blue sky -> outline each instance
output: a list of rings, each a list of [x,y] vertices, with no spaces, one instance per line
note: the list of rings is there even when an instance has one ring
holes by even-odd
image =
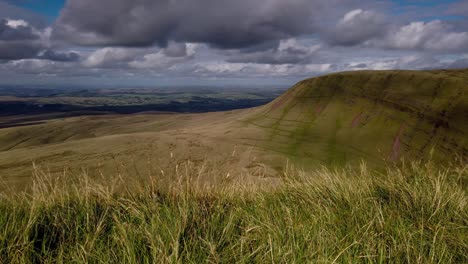
[[[11,1],[21,7],[23,7],[52,18],[57,17],[60,11],[65,5],[65,0],[48,0],[44,1],[38,0],[25,0],[21,1]],[[457,2],[457,0],[390,0],[398,6],[403,7],[413,6],[422,7],[431,7],[447,5]]]
[[[28,9],[43,15],[50,19],[54,19],[58,16],[60,11],[64,7],[66,0],[49,0],[45,1],[37,0],[24,0],[22,1],[16,1],[18,6]],[[412,7],[435,7],[447,5],[457,2],[457,0],[392,0],[390,1],[396,4],[397,8]],[[439,16],[442,18],[451,18],[451,16]],[[43,2],[47,2],[46,4]]]
[[[432,6],[447,5],[458,1],[456,0],[391,0],[394,2],[398,4],[398,5],[405,6],[411,5],[414,6]]]
[[[447,14],[448,13],[440,12],[446,7],[452,5],[460,1],[458,0],[391,0],[395,5],[394,9],[397,14],[401,14],[406,12],[411,9],[415,10],[419,10],[421,14],[421,20],[426,21],[430,21],[431,19],[450,20],[459,20],[463,19],[463,16]]]
[[[176,1],[154,0],[69,0],[65,6],[65,0],[0,0],[0,84],[65,84],[69,82],[86,85],[126,85],[243,84],[273,84],[288,85],[304,78],[339,71],[370,69],[420,69],[468,67],[468,0],[395,0],[391,1],[373,0],[236,0],[217,0],[215,5],[213,0]]]
[[[46,17],[51,21],[57,18],[61,9],[64,7],[65,1],[66,0],[25,0],[20,2],[16,4],[20,7],[31,10]]]

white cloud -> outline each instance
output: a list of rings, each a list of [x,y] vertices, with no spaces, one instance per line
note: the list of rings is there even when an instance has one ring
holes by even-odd
[[[468,50],[468,32],[452,32],[447,24],[439,20],[429,22],[413,22],[400,28],[395,32],[390,33],[385,41],[384,46],[399,49],[413,49],[439,51],[455,51]]]
[[[189,60],[193,59],[196,52],[197,45],[189,43],[190,44],[185,44],[185,50],[183,53],[177,52],[177,56],[174,56],[175,53],[171,55],[172,51],[168,54],[168,50],[162,49],[156,52],[144,55],[141,59],[133,60],[128,64],[131,68],[157,70],[171,67],[179,63],[185,62]],[[168,48],[169,49],[173,48],[170,45]]]
[[[390,44],[397,48],[410,49],[422,47],[432,38],[434,34],[439,34],[439,32],[443,30],[442,22],[438,21],[428,22],[430,23],[418,22],[413,22],[408,25],[402,27],[392,36]]]
[[[288,51],[292,51],[297,53],[310,54],[311,54],[319,50],[322,47],[319,44],[307,46],[304,44],[300,42],[295,38],[288,38],[290,39],[281,40],[279,44],[278,51],[283,52]]]
[[[349,12],[341,19],[339,23],[342,24],[351,23],[362,14],[364,14],[364,16],[368,16],[372,14],[371,12],[362,10],[363,9],[356,9]]]
[[[0,69],[5,72],[19,72],[29,74],[43,74],[59,71],[61,66],[64,64],[56,62],[47,60],[35,59],[22,59],[20,60],[10,61],[2,65],[1,65]]]
[[[443,63],[438,59],[436,57],[422,54],[418,55],[412,54],[411,55],[389,56],[383,56],[379,58],[374,57],[364,58],[354,58],[352,62],[346,64],[338,68],[340,71],[357,70],[379,70],[402,69],[428,69],[432,68],[443,67]]]
[[[109,47],[105,48],[99,49],[90,54],[83,62],[83,65],[87,67],[113,67],[119,64],[128,62],[134,59],[141,51],[135,49],[125,48],[120,48]]]
[[[371,39],[379,37],[385,33],[387,29],[387,24],[384,15],[370,10],[356,9],[348,12],[339,20],[335,26],[330,28],[328,27],[324,29],[324,37],[327,42],[334,45],[351,46],[362,44]]]
[[[12,28],[16,29],[20,27],[28,27],[29,25],[29,23],[24,20],[20,20],[6,19],[7,21],[6,25],[7,25]]]
[[[273,65],[269,64],[247,63],[231,63],[218,62],[214,63],[198,64],[194,73],[207,76],[213,75],[218,76],[234,76],[247,78],[252,77],[257,77],[266,76],[277,77],[281,76],[285,77],[292,76],[311,76],[323,73],[329,72],[333,69],[333,64],[308,64],[304,65],[286,64],[281,64]]]

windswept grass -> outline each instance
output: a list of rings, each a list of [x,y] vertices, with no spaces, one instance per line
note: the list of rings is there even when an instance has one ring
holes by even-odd
[[[197,174],[196,170],[178,170],[180,180],[176,185],[158,189],[158,183],[149,181],[132,190],[119,187],[114,189],[115,183],[96,183],[85,177],[75,182],[49,180],[39,174],[31,191],[15,195],[4,195],[0,200],[0,263],[261,263],[468,263],[468,220],[467,199],[468,169],[463,165],[440,170],[429,164],[412,164],[380,173],[369,170],[363,165],[360,169],[332,170],[323,168],[312,173],[288,170],[280,187],[250,188],[227,181],[224,187],[205,186],[201,188],[189,180],[191,174]]]

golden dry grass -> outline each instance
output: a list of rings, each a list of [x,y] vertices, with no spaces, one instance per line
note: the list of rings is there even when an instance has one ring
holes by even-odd
[[[115,177],[94,179],[88,175],[72,178],[50,178],[48,174],[38,171],[31,191],[0,196],[0,262],[6,263],[257,263],[466,263],[468,259],[467,193],[468,173],[466,166],[454,166],[442,169],[431,164],[413,163],[399,168],[390,168],[384,173],[371,170],[364,165],[357,169],[320,169],[310,172],[302,172],[290,167],[282,177],[281,183],[275,186],[261,185],[229,180],[228,173],[217,170],[208,170],[193,164],[182,165],[165,174],[173,179],[169,185],[155,180],[139,181]],[[217,185],[196,184],[199,177],[212,177],[218,181]]]

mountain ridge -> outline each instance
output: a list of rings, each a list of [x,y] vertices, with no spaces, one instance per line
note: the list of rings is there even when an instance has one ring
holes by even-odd
[[[420,159],[427,158],[432,147],[436,148],[435,153],[441,152],[445,155],[452,151],[463,157],[468,156],[468,146],[465,138],[468,128],[466,124],[468,109],[468,70],[450,71],[365,71],[337,73],[309,79],[299,82],[283,95],[261,109],[258,113],[247,119],[248,123],[267,129],[272,142],[288,139],[287,147],[283,149],[292,156],[307,156],[307,152],[302,150],[306,147],[323,147],[320,143],[329,140],[331,144],[337,140],[337,144],[346,145],[348,140],[357,139],[360,146],[366,145],[365,141],[369,141],[388,154],[378,157],[395,161],[403,157]],[[376,152],[367,147],[361,149],[377,158]],[[357,152],[341,150],[341,154],[352,153],[365,158]],[[337,133],[335,138],[323,135]],[[315,137],[319,143],[308,142]],[[381,143],[392,138],[392,142]],[[359,147],[354,144],[349,146]],[[388,135],[387,130],[392,132]]]

